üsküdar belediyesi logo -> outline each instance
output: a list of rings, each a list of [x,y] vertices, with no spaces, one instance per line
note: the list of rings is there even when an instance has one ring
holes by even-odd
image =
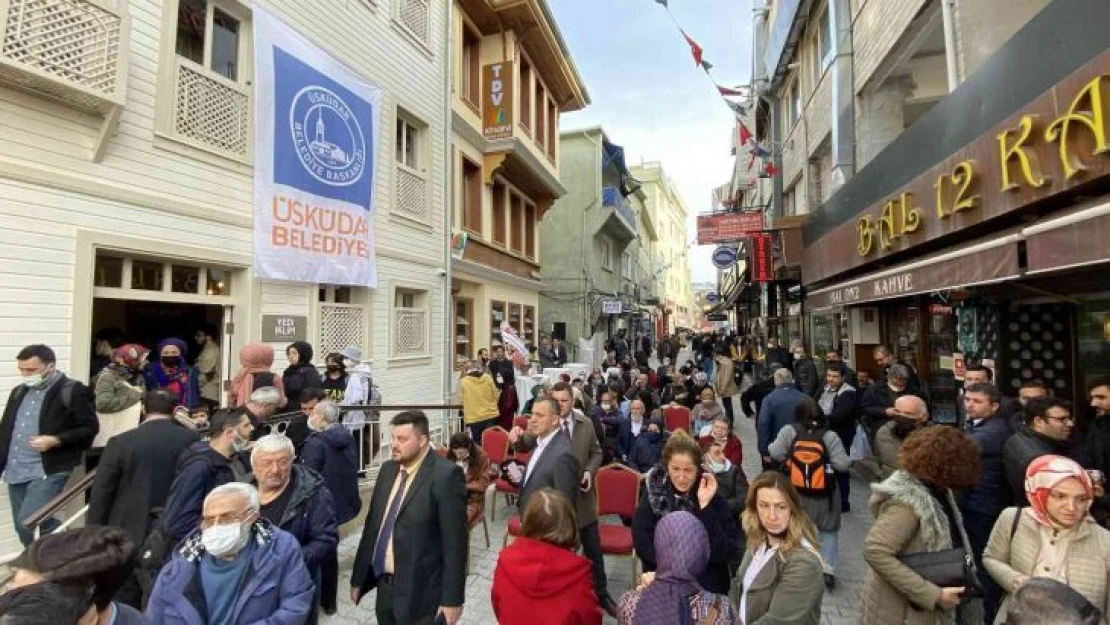
[[[364,173],[366,153],[362,130],[353,112],[344,100],[331,90],[318,85],[311,85],[302,89],[294,96],[289,113],[289,126],[297,156],[305,170],[319,182],[334,186],[346,186],[356,183]]]

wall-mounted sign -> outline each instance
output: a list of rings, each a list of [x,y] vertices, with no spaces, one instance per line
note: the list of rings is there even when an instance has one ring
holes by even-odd
[[[483,135],[487,140],[495,140],[509,138],[513,136],[513,64],[509,62],[502,62],[487,65],[483,68],[482,95]]]
[[[307,316],[272,315],[262,315],[262,341],[275,343],[299,341],[307,340]]]
[[[462,260],[464,256],[468,240],[468,233],[464,231],[455,231],[452,233],[451,244],[451,253],[453,258],[457,260]]]
[[[710,313],[705,315],[705,319],[708,321],[728,321],[728,313]]]
[[[735,249],[725,246],[721,246],[714,250],[711,257],[711,260],[714,266],[723,270],[731,267],[737,262],[737,253]]]
[[[1073,191],[1076,186],[1110,177],[1110,93],[1110,50],[1100,55],[1011,116],[899,188],[893,189],[873,204],[814,242],[807,241],[803,274],[806,284],[817,282],[892,254],[898,253],[972,227],[1046,199]]]
[[[697,243],[701,245],[734,242],[763,230],[763,212],[750,212],[748,213],[726,213],[702,215],[697,215],[697,228],[698,234]]]
[[[708,292],[705,296],[706,301],[712,303],[719,301],[720,297],[716,292]]]
[[[623,304],[621,300],[602,300],[602,314],[614,314],[618,315],[623,313]]]
[[[752,282],[772,282],[775,278],[775,266],[773,252],[773,234],[761,233],[751,237],[749,264]]]

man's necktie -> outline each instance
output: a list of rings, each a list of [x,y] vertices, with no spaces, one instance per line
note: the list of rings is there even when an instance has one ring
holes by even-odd
[[[372,565],[376,574],[380,576],[385,573],[385,558],[400,507],[403,500],[408,476],[403,466],[400,470],[400,479],[397,491],[384,519],[381,527],[381,531],[375,549]]]
[[[570,420],[566,419],[562,421],[562,429],[567,438],[570,439],[571,435],[570,424]]]

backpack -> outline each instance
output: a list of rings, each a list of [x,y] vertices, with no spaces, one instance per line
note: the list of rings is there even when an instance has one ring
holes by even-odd
[[[830,460],[828,450],[823,440],[826,430],[819,429],[807,434],[798,433],[789,451],[785,464],[786,473],[792,485],[801,495],[832,495],[834,478],[830,469]]]

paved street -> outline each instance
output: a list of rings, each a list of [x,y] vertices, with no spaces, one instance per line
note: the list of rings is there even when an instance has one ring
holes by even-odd
[[[869,490],[864,482],[853,480],[852,512],[845,515],[840,537],[841,560],[838,575],[840,583],[837,589],[825,595],[823,605],[824,625],[846,625],[857,622],[866,567],[859,548],[870,520],[865,508]],[[513,509],[505,509],[504,500],[498,500],[497,521],[490,526],[490,547],[486,548],[480,525],[471,535],[472,558],[470,574],[467,579],[466,602],[462,623],[466,625],[490,625],[496,622],[489,599],[493,573],[505,530],[505,522]],[[341,586],[340,610],[336,616],[323,618],[321,622],[328,625],[377,623],[373,612],[374,598],[373,594],[364,599],[360,606],[353,606],[344,595],[347,587],[347,577],[357,548],[358,534],[343,539],[340,546]],[[744,443],[745,469],[750,478],[759,473],[759,458],[755,448],[754,421],[740,418],[736,429]],[[632,585],[631,564],[626,558],[608,558],[607,563],[611,591],[618,597]],[[616,623],[611,619],[606,619],[606,623]]]

